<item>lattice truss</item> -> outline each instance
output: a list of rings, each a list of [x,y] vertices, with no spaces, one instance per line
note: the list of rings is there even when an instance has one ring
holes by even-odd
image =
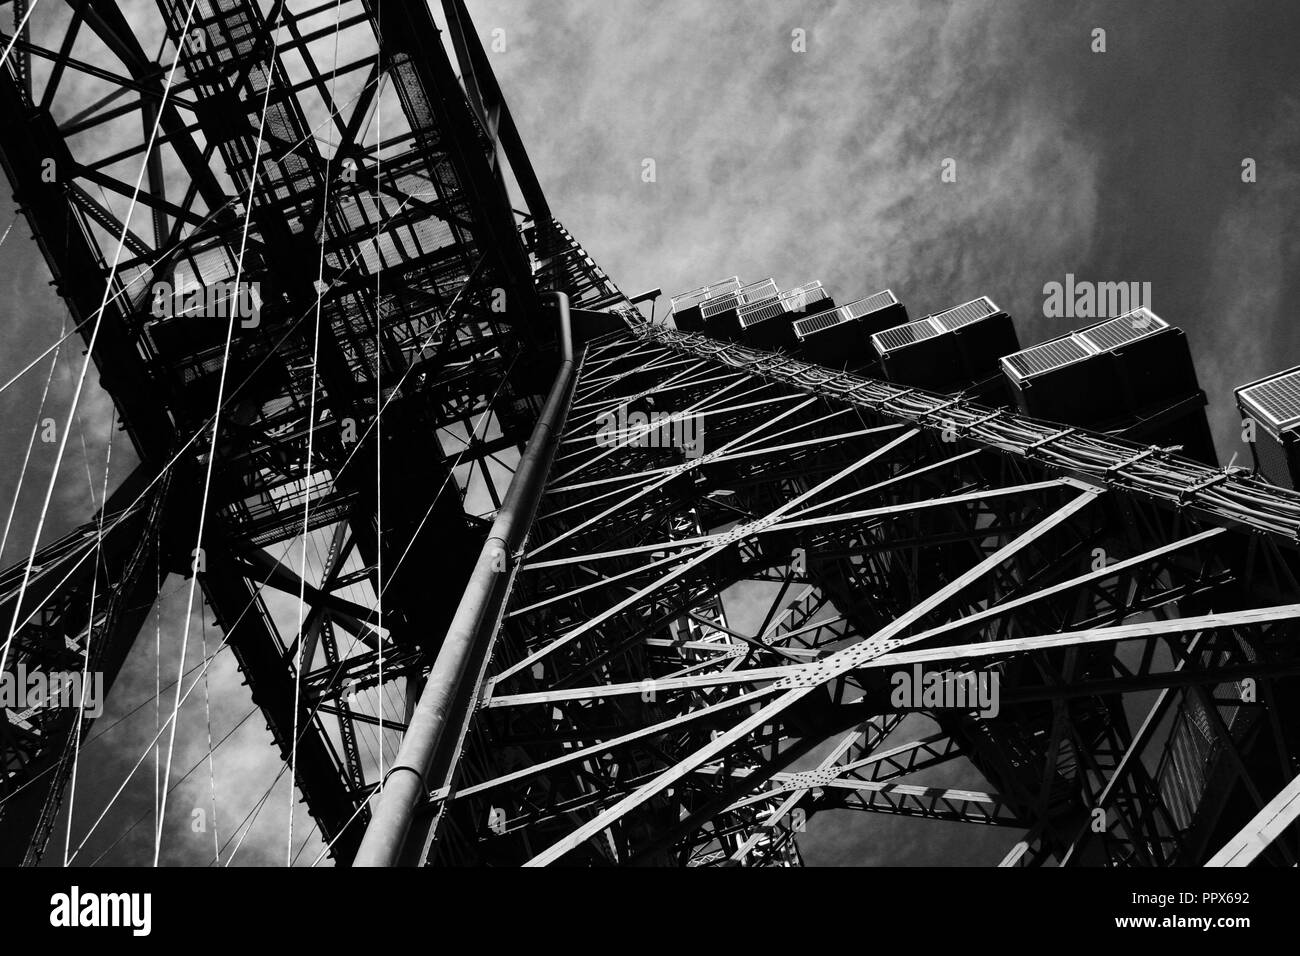
[[[1294,863],[1297,839],[1261,818],[1296,791],[1295,575],[1300,496],[1128,443],[654,327],[625,314],[632,328],[589,345],[541,512],[510,568],[514,585],[458,762],[441,768],[422,813],[423,855],[433,862],[798,864],[798,834],[840,809],[1009,828],[1006,864],[1197,864],[1213,854]],[[347,862],[368,819],[368,803],[451,614],[553,372],[554,319],[541,310],[538,290],[563,289],[585,311],[627,301],[550,213],[460,0],[444,0],[437,23],[427,4],[368,0],[164,0],[137,2],[13,2],[12,48],[0,71],[0,161],[140,463],[90,521],[0,575],[3,669],[102,671],[111,686],[160,593],[196,584],[245,678],[329,852]],[[75,710],[9,710],[0,724],[0,863],[39,860],[89,719]],[[998,715],[894,703],[894,676],[919,668],[998,679]],[[159,282],[181,294],[257,282],[258,323],[152,309]],[[609,429],[637,414],[679,416],[646,435]],[[942,771],[970,784],[934,785]]]
[[[1006,864],[1174,865],[1200,862],[1296,775],[1296,670],[1295,538],[1300,498],[1253,479],[1154,454],[1136,446],[633,321],[635,328],[589,345],[540,511],[523,552],[458,775],[431,794],[439,825],[429,858],[440,863],[787,865],[800,862],[796,836],[835,808],[1008,828]],[[1001,707],[995,717],[958,709],[897,705],[893,675],[916,669],[997,676]],[[702,445],[690,450],[670,441],[671,421],[694,419]],[[929,785],[934,769],[957,762],[970,788]],[[1293,837],[1267,851],[1275,862],[1294,863]]]
[[[0,76],[0,161],[141,463],[97,518],[5,575],[0,618],[10,624],[4,666],[46,670],[91,659],[112,681],[168,574],[189,572],[201,546],[200,590],[242,669],[332,853],[348,860],[367,816],[363,803],[381,772],[357,744],[359,727],[378,724],[380,751],[401,735],[409,686],[442,634],[488,515],[498,507],[550,376],[554,321],[537,322],[536,282],[572,290],[581,303],[622,297],[550,215],[460,0],[446,0],[439,23],[427,4],[350,0],[167,0],[133,3],[44,0],[38,7],[12,4],[18,34]],[[40,857],[66,776],[77,716],[42,710],[0,720],[0,859],[30,862]],[[182,304],[192,292],[255,283],[258,321],[156,310],[157,286],[165,281]],[[291,607],[307,604],[301,626]],[[428,580],[446,589],[430,599]]]

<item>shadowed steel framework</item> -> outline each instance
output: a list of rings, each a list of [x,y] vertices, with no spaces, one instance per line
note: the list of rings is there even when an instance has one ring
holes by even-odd
[[[799,835],[840,809],[1017,830],[1003,866],[1296,863],[1297,542],[1300,494],[1174,452],[821,365],[745,343],[746,320],[725,341],[647,321],[552,214],[463,3],[319,2],[161,1],[136,7],[79,0],[58,20],[37,20],[18,2],[0,87],[0,162],[140,463],[88,522],[0,574],[6,670],[121,672],[168,575],[194,579],[335,862],[352,863],[395,772],[419,781],[391,862],[476,865],[798,865]],[[0,863],[36,863],[44,851],[90,719],[76,710],[8,711],[0,727]],[[896,676],[922,670],[997,678],[997,713],[896,703]],[[261,308],[255,324],[153,311],[157,283],[182,291],[257,281]],[[399,736],[435,697],[442,731],[417,764],[366,757],[361,731]],[[965,760],[979,789],[926,785],[930,769]],[[767,279],[730,304],[782,303],[766,324],[786,322],[789,303]],[[522,482],[531,496],[515,538],[492,533]],[[700,445],[643,440],[652,426],[688,422]],[[450,629],[467,644],[451,678],[437,667]],[[577,350],[570,365],[554,300],[566,296]],[[265,597],[277,590],[304,610],[289,628]],[[310,567],[283,558],[311,536],[323,547]],[[497,575],[477,605],[476,560]],[[457,610],[475,615],[472,631],[457,631]]]

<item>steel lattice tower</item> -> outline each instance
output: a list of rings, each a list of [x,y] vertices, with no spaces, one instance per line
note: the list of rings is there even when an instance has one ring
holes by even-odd
[[[120,670],[166,575],[194,573],[329,849],[339,863],[781,865],[800,863],[797,835],[822,810],[845,809],[1025,830],[1003,865],[1161,866],[1252,860],[1295,863],[1296,745],[1296,580],[1300,495],[1154,447],[840,369],[648,322],[552,216],[461,0],[442,2],[450,50],[425,3],[159,1],[151,39],[166,52],[155,62],[116,3],[76,3],[61,33],[22,35],[0,77],[3,166],[142,463],[93,520],[2,575],[0,602],[13,637],[9,668]],[[0,862],[36,862],[45,846],[86,719],[56,710],[9,715],[0,728]],[[152,318],[152,284],[205,287],[240,276],[263,283],[262,323],[253,329]],[[893,704],[891,675],[918,667],[998,676],[998,714]],[[354,704],[356,688],[396,692],[406,738],[396,762],[379,769],[361,756],[357,729],[386,719]],[[983,791],[924,786],[912,775],[962,759],[989,784]],[[329,542],[311,577],[274,556],[312,532]],[[106,90],[90,108],[60,102],[64,72],[92,75]],[[267,587],[306,601],[303,627],[286,632],[262,596]],[[125,221],[100,197],[103,189],[140,204]],[[51,60],[52,72],[33,88],[31,56]],[[93,43],[115,68],[71,52]],[[701,444],[655,439],[689,427]],[[337,31],[351,57],[328,59]],[[362,138],[382,106],[383,132]]]

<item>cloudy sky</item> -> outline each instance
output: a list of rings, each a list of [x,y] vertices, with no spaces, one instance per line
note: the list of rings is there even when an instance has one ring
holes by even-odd
[[[1291,319],[1300,231],[1300,8],[1295,3],[1221,0],[958,0],[954,2],[745,0],[742,4],[690,0],[577,0],[561,3],[480,0],[471,4],[482,35],[501,27],[507,49],[492,56],[554,210],[628,294],[662,286],[667,296],[734,273],[751,280],[772,274],[783,288],[818,278],[842,301],[892,287],[915,317],[986,294],[1014,315],[1023,346],[1069,330],[1072,320],[1043,317],[1043,285],[1072,273],[1081,280],[1150,282],[1154,311],[1188,333],[1224,461],[1237,446],[1231,388],[1269,371],[1300,364],[1300,329]],[[1256,160],[1257,183],[1242,183],[1242,159]],[[944,159],[956,160],[957,182],[940,181]],[[645,158],[655,160],[656,183],[641,182]],[[1096,28],[1105,29],[1105,53],[1091,52]],[[806,53],[792,51],[795,29],[806,31]]]
[[[490,55],[554,211],[628,294],[662,286],[666,296],[733,273],[749,280],[772,275],[783,288],[818,278],[842,301],[892,287],[915,317],[986,294],[1014,315],[1023,346],[1065,332],[1074,322],[1043,316],[1044,284],[1065,279],[1150,282],[1154,311],[1188,332],[1223,462],[1239,449],[1231,389],[1264,373],[1300,364],[1300,333],[1287,308],[1297,293],[1300,222],[1300,6],[1286,0],[837,0],[468,0],[484,44],[505,43]],[[54,341],[64,314],[24,221],[0,243],[0,270],[11,293],[0,300],[0,382]],[[852,840],[819,834],[807,842],[810,863],[866,862],[884,855],[907,862],[929,862],[948,845],[926,837],[925,823],[890,828],[856,825]],[[0,395],[0,502],[6,515],[45,375],[41,371]],[[241,818],[278,769],[258,715],[236,729],[216,777],[242,773],[261,782],[226,812]],[[91,511],[85,464],[74,441],[49,533],[86,518]],[[215,670],[214,736],[230,732],[250,707],[230,662]],[[153,690],[152,640],[123,683],[107,717],[126,713]],[[82,407],[96,488],[105,449],[106,407],[93,388]],[[39,504],[25,490],[3,563],[23,555]],[[245,862],[271,862],[284,856],[270,830],[248,837]],[[105,775],[134,760],[139,736],[124,735],[130,743],[103,759]],[[62,420],[75,372],[56,373],[53,408]],[[24,489],[43,489],[50,464],[39,447]],[[206,750],[203,738],[182,740],[176,764],[186,769]],[[207,772],[197,774],[182,807],[202,805]],[[987,857],[1006,836],[965,837]],[[148,785],[122,812],[127,821],[150,801]],[[0,233],[15,215],[8,190],[2,190]],[[113,472],[123,475],[131,460],[119,438]],[[282,785],[271,796],[281,826],[288,800]],[[1241,181],[1245,158],[1255,160],[1257,182]],[[181,845],[174,858],[194,862],[201,851]],[[948,159],[955,160],[956,183],[940,179]],[[1105,52],[1093,52],[1096,29],[1105,30]],[[654,160],[654,182],[643,182],[646,159]]]

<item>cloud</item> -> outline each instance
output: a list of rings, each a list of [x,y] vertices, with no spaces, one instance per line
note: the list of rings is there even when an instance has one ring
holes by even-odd
[[[1236,201],[1226,206],[1210,233],[1211,258],[1204,304],[1206,312],[1217,320],[1205,325],[1206,347],[1199,352],[1197,366],[1203,389],[1218,398],[1230,396],[1234,387],[1300,362],[1300,329],[1295,328],[1292,306],[1300,289],[1295,263],[1300,252],[1300,211],[1293,200],[1300,194],[1300,170],[1294,158],[1300,150],[1300,99],[1288,98],[1280,102],[1274,121],[1258,146],[1258,182],[1238,184]],[[1240,440],[1240,416],[1230,401],[1219,401],[1211,421],[1224,459],[1238,451],[1240,465],[1251,465],[1250,451]]]
[[[1058,259],[1086,255],[1096,215],[1096,160],[1070,127],[1076,95],[1017,81],[1049,66],[1067,40],[1047,38],[1042,18],[1026,17],[1026,4],[909,5],[811,4],[796,12],[778,3],[745,3],[733,18],[701,4],[645,3],[575,4],[545,11],[486,2],[475,6],[481,33],[511,17],[506,49],[494,60],[555,211],[627,292],[661,286],[670,294],[737,272],[748,280],[772,273],[784,287],[820,277],[843,302],[891,286],[918,316],[978,296],[1018,288],[1039,289]],[[807,53],[791,50],[791,29],[807,29]],[[958,182],[940,182],[941,162],[956,159]],[[644,158],[656,160],[656,183],[640,181]],[[1028,207],[1043,228],[1027,232],[1020,213]]]

